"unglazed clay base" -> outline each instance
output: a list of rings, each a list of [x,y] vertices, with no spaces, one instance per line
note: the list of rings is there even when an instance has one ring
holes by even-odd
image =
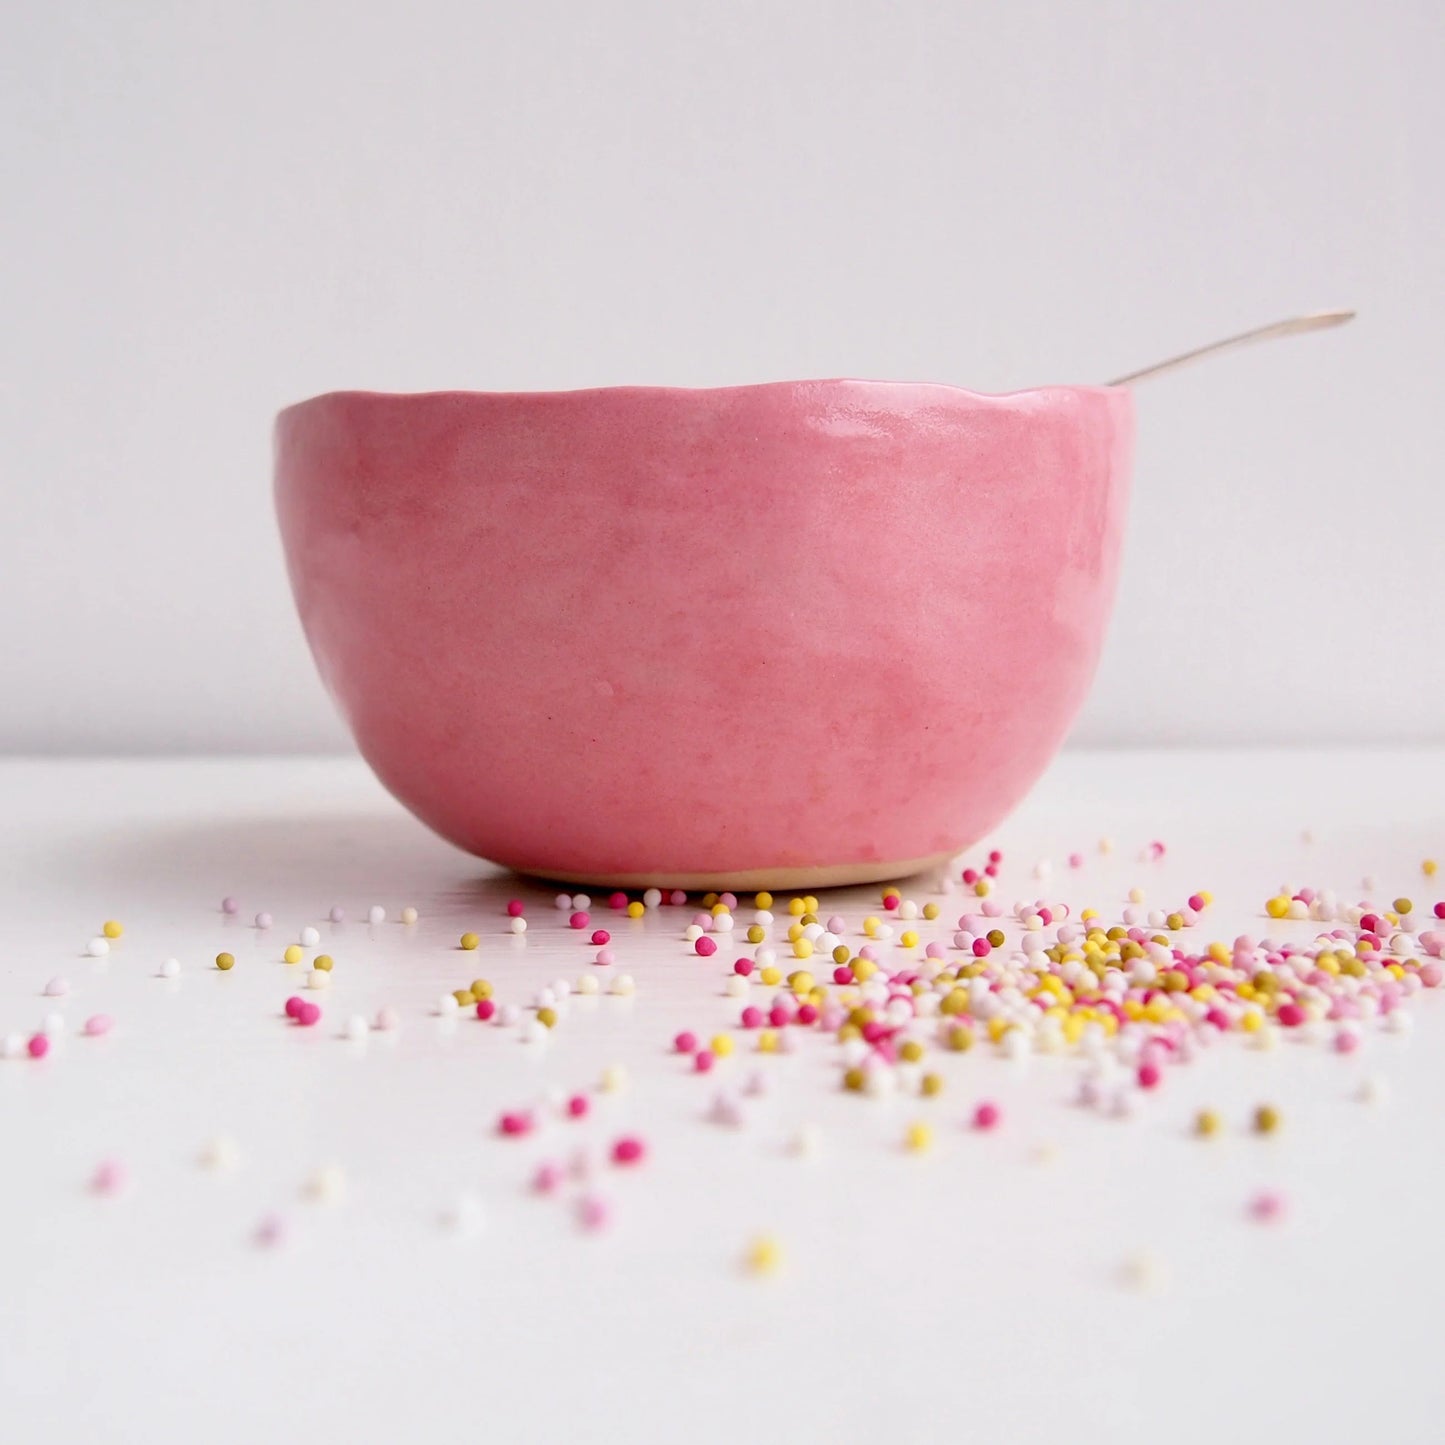
[[[838,864],[813,868],[751,869],[730,872],[702,873],[579,874],[553,880],[581,884],[594,888],[640,889],[649,887],[676,888],[687,891],[788,890],[843,887],[910,877],[938,869],[955,855],[941,852],[928,857],[897,861]]]

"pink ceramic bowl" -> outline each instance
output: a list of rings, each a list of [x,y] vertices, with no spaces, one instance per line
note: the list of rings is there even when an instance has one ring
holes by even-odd
[[[1052,387],[993,397],[943,385],[831,380],[704,390],[624,388],[541,394],[328,394],[289,408],[277,420],[276,498],[296,605],[322,675],[380,780],[421,819],[457,845],[521,871],[589,884],[791,888],[883,880],[929,869],[978,840],[1016,804],[1053,756],[1085,695],[1100,651],[1118,568],[1132,441],[1132,399],[1126,388]]]

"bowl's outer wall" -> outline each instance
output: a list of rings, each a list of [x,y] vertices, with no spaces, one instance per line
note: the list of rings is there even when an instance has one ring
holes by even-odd
[[[958,851],[980,838],[1016,804],[1053,756],[1084,697],[1099,653],[1116,582],[1132,450],[1133,406],[1128,390],[1060,387],[991,398],[944,386],[833,381],[694,392],[643,388],[548,394],[332,394],[292,407],[277,419],[276,501],[297,608],[322,675],[380,780],[425,822],[463,848],[517,868],[554,876],[709,873],[870,863]]]

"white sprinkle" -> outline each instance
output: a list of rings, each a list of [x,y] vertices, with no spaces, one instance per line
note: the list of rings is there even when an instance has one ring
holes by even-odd
[[[218,1135],[207,1141],[200,1152],[199,1161],[202,1167],[215,1172],[231,1172],[237,1168],[241,1159],[241,1153],[238,1145],[232,1137],[225,1135]]]
[[[645,907],[649,909],[654,909],[660,906],[662,899],[662,893],[656,888],[648,888],[644,893],[642,899]]]
[[[814,1159],[820,1153],[822,1144],[821,1132],[815,1124],[803,1124],[793,1135],[789,1142],[789,1152],[799,1159]]]
[[[704,929],[696,924],[691,924],[686,929],[684,933],[684,937],[687,942],[695,942],[703,935]]]
[[[912,899],[905,899],[899,904],[898,915],[901,919],[910,921],[917,919],[920,915],[919,905]]]
[[[565,1000],[572,992],[571,984],[564,978],[559,978],[552,983],[551,989],[556,1000]]]
[[[1120,1271],[1121,1282],[1128,1288],[1140,1293],[1151,1294],[1160,1292],[1168,1286],[1168,1271],[1163,1261],[1151,1251],[1143,1250],[1132,1255],[1123,1262]]]
[[[577,979],[576,992],[581,995],[597,995],[600,990],[600,985],[596,976],[592,974],[584,974]]]
[[[64,1016],[58,1012],[53,1011],[46,1014],[42,1022],[42,1031],[47,1035],[52,1037],[63,1035],[66,1025]]]
[[[747,977],[732,973],[727,976],[724,985],[724,990],[727,996],[734,998],[742,997],[748,992],[749,984]]]
[[[519,1005],[508,1003],[500,1006],[495,1016],[497,1024],[502,1027],[511,1027],[516,1025],[523,1016]]]
[[[86,945],[85,953],[93,957],[101,957],[107,955],[110,950],[110,943],[108,939],[102,936],[97,936],[90,939]]]
[[[0,1056],[9,1059],[17,1059],[22,1057],[28,1052],[28,1041],[22,1033],[13,1032],[4,1036],[3,1042],[0,1042]]]
[[[740,1128],[745,1122],[743,1108],[739,1100],[729,1092],[721,1092],[714,1097],[709,1116],[712,1122],[727,1127]]]
[[[359,1014],[354,1014],[348,1019],[345,1028],[345,1034],[347,1039],[354,1042],[358,1042],[366,1039],[370,1031],[370,1027],[365,1017]]]
[[[590,908],[592,900],[589,895],[578,893],[580,894],[573,895],[572,902],[573,911],[586,911]]]
[[[309,1198],[318,1203],[328,1205],[338,1204],[344,1200],[347,1190],[347,1185],[344,1173],[338,1165],[325,1165],[316,1170],[307,1181],[304,1192]]]
[[[530,1044],[540,1043],[546,1039],[549,1031],[541,1021],[534,1017],[528,1017],[522,1024],[519,1032],[522,1042]]]
[[[635,991],[635,983],[631,975],[623,973],[612,980],[610,992],[616,995],[632,995]]]
[[[330,971],[312,968],[307,974],[307,988],[314,990],[323,990],[329,988],[331,979]]]
[[[1357,1091],[1357,1097],[1360,1102],[1374,1106],[1386,1105],[1389,1099],[1389,1086],[1387,1080],[1379,1076],[1367,1076],[1361,1082]]]
[[[600,1089],[605,1092],[621,1092],[627,1086],[628,1076],[625,1067],[620,1064],[612,1064],[603,1069],[599,1082]]]
[[[314,927],[308,925],[301,930],[299,937],[300,944],[304,947],[316,947],[320,941],[319,931]]]
[[[444,1208],[440,1216],[440,1224],[447,1231],[465,1237],[471,1237],[481,1232],[485,1222],[485,1212],[479,1198],[469,1193],[463,1193]]]
[[[1385,1030],[1391,1033],[1403,1036],[1411,1032],[1414,1025],[1414,1017],[1404,1010],[1397,1007],[1385,1016],[1383,1026]]]
[[[460,1011],[460,1005],[452,993],[445,993],[438,998],[437,1005],[437,1013],[444,1018],[456,1017]]]
[[[517,935],[524,934],[527,930],[527,922],[524,917],[518,916],[511,919],[509,923],[509,929],[512,934]]]
[[[368,912],[368,922],[374,925],[383,923],[386,918],[386,912],[385,908],[379,905],[372,905]]]
[[[273,921],[272,915],[268,912],[260,912],[255,915],[255,924],[256,928],[263,930],[269,929],[272,925]]]
[[[163,961],[158,970],[160,978],[173,979],[179,976],[181,969],[180,961],[173,957]]]

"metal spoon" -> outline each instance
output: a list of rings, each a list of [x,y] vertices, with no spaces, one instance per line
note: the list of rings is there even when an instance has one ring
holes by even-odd
[[[1163,374],[1202,357],[1260,341],[1338,326],[1352,320],[1356,313],[1351,308],[1311,313],[1280,321],[1226,338],[1186,352],[1115,379],[1107,384],[1113,386],[1128,385]]]

